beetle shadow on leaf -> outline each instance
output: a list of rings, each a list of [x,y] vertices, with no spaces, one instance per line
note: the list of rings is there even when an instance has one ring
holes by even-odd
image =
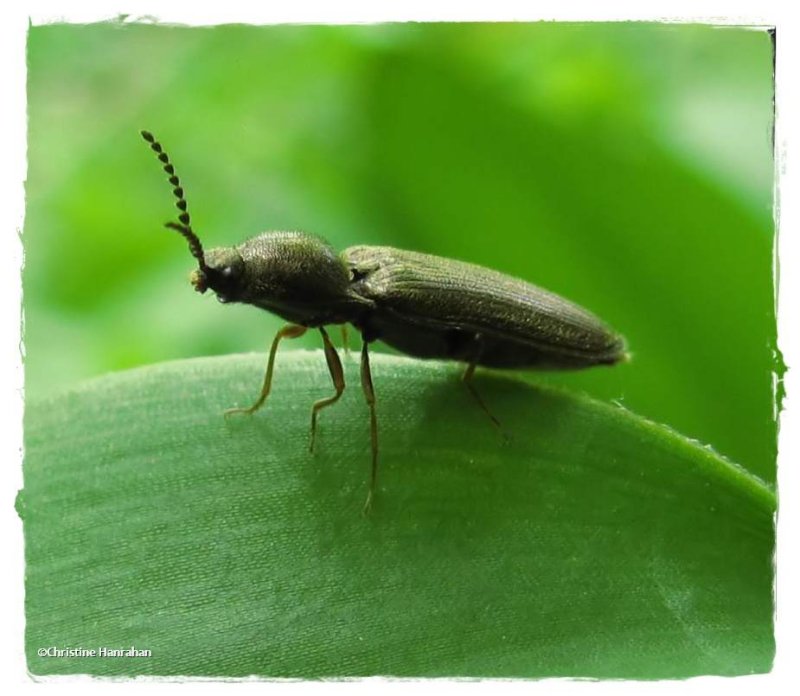
[[[444,524],[446,520],[476,520],[485,514],[483,525],[497,519],[496,512],[508,507],[509,498],[517,498],[523,507],[536,504],[540,494],[537,478],[542,461],[553,459],[558,449],[557,435],[566,405],[558,395],[515,380],[482,373],[475,378],[473,384],[491,413],[499,420],[501,427],[497,427],[458,378],[437,379],[426,383],[422,391],[414,395],[413,406],[404,406],[404,418],[394,419],[391,414],[382,415],[381,456],[376,517],[416,520],[427,518],[431,523]]]
[[[565,564],[565,552],[552,529],[567,529],[584,524],[581,520],[596,514],[573,496],[587,464],[579,448],[577,461],[563,458],[562,442],[575,421],[570,419],[570,400],[559,394],[510,379],[487,375],[475,379],[475,388],[514,438],[506,442],[457,378],[429,380],[407,405],[408,392],[383,402],[378,488],[371,513],[365,517],[359,513],[366,491],[367,470],[342,492],[335,508],[315,508],[314,554],[323,565],[346,564],[348,577],[380,577],[379,583],[368,590],[376,602],[385,602],[388,588],[412,594],[421,582],[446,586],[453,568],[470,569],[474,578],[485,576],[487,587],[496,588],[500,582],[532,583],[537,577]],[[369,602],[357,580],[358,590],[339,585],[335,593],[350,600],[359,591],[361,601]],[[367,457],[351,457],[345,470],[352,472],[356,461],[368,462]],[[570,442],[565,445],[571,455],[577,452]],[[418,575],[424,570],[430,577],[424,581]],[[399,417],[388,409],[404,409]],[[334,473],[314,474],[329,479]],[[341,467],[338,476],[348,477]],[[343,573],[331,570],[339,578]]]

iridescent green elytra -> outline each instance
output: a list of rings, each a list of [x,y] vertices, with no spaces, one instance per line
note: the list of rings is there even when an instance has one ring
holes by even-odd
[[[465,363],[464,382],[482,409],[499,426],[470,382],[476,367],[566,369],[615,364],[626,358],[625,341],[590,312],[554,294],[526,282],[483,267],[446,258],[387,247],[353,246],[338,254],[324,239],[302,232],[264,232],[234,247],[211,249],[206,253],[192,228],[182,187],[169,158],[152,134],[142,130],[142,135],[156,153],[169,177],[179,210],[178,222],[166,223],[185,237],[198,264],[191,281],[198,293],[212,289],[221,303],[237,302],[257,306],[290,321],[273,339],[260,396],[251,407],[231,409],[225,413],[252,413],[262,406],[270,391],[276,350],[281,339],[299,337],[309,328],[318,328],[336,394],[312,404],[311,445],[313,449],[318,411],[338,400],[346,386],[341,362],[324,326],[352,324],[362,336],[361,383],[370,410],[372,463],[370,485],[365,510],[369,509],[376,485],[378,448],[375,400],[367,345],[379,339],[409,356],[455,360]]]

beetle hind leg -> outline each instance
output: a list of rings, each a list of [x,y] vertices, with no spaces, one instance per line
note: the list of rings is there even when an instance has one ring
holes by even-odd
[[[487,415],[493,424],[506,440],[507,436],[499,420],[488,408],[472,382],[472,378],[474,374],[476,366],[475,361],[468,364],[466,369],[462,376],[462,381],[467,389],[483,412]]]
[[[318,400],[312,405],[311,426],[309,451],[313,453],[315,441],[317,419],[317,415],[320,410],[336,402],[341,396],[345,388],[344,374],[340,359],[327,333],[323,327],[319,327],[323,340],[324,350],[327,364],[336,392],[333,396]]]
[[[470,338],[470,340],[464,352],[467,356],[468,364],[462,376],[462,381],[477,404],[481,409],[489,418],[494,426],[506,442],[510,440],[510,438],[503,428],[499,420],[489,409],[476,389],[472,381],[473,376],[477,365],[480,360],[484,347],[483,337],[479,332]]]

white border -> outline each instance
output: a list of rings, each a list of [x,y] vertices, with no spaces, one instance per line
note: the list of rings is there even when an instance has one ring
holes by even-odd
[[[1,508],[5,558],[2,592],[4,602],[0,680],[21,688],[33,683],[25,671],[23,644],[23,556],[21,524],[13,508],[16,491],[22,487],[20,460],[21,445],[22,375],[19,349],[21,244],[17,235],[23,222],[26,126],[25,105],[25,42],[28,25],[59,21],[78,23],[110,19],[126,13],[131,21],[157,17],[161,22],[200,25],[234,22],[257,23],[368,23],[382,21],[508,21],[515,20],[606,21],[621,20],[693,22],[778,27],[778,119],[776,133],[780,197],[779,268],[779,342],[787,365],[798,365],[798,292],[800,277],[793,272],[798,268],[798,178],[792,167],[791,135],[795,136],[798,113],[796,79],[791,66],[798,65],[798,31],[788,2],[765,0],[761,2],[682,0],[662,4],[612,0],[603,2],[498,0],[490,2],[430,0],[405,0],[401,4],[348,0],[333,2],[298,0],[278,6],[231,0],[203,5],[130,0],[123,8],[98,1],[72,0],[66,10],[62,1],[15,3],[3,8],[0,39],[3,86],[2,228],[2,325],[3,415]],[[655,693],[659,692],[706,693],[708,689],[723,688],[727,694],[751,693],[756,690],[800,682],[798,631],[798,563],[791,547],[797,537],[800,482],[798,380],[791,370],[785,377],[787,395],[781,420],[779,470],[780,491],[777,656],[772,674],[731,679],[703,677],[683,682],[582,682],[563,680],[536,682],[423,682],[414,688],[498,688],[510,693],[526,693],[541,688],[555,694],[590,690],[596,693]],[[238,689],[280,688],[324,689],[333,692],[375,689],[374,679],[361,682],[238,684]],[[109,689],[112,683],[79,677],[57,679],[64,686]],[[174,688],[171,681],[140,680],[125,687],[161,691]],[[228,684],[193,680],[189,688],[205,691],[223,689]],[[404,681],[381,682],[380,689],[395,692],[410,686]]]

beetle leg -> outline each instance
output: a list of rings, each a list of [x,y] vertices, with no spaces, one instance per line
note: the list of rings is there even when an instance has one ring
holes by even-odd
[[[375,397],[369,361],[368,347],[368,343],[362,336],[363,342],[361,356],[361,382],[365,397],[370,410],[371,446],[371,455],[372,455],[370,484],[367,497],[363,511],[365,515],[370,511],[376,484],[377,471],[378,441],[377,423],[375,405]]]
[[[266,372],[261,392],[257,401],[251,406],[247,408],[234,408],[228,409],[223,413],[226,416],[236,413],[243,413],[252,414],[262,406],[270,392],[272,380],[273,370],[276,353],[280,340],[284,338],[296,338],[303,335],[307,331],[307,327],[298,325],[287,325],[278,331],[272,343],[269,355]]]
[[[340,359],[324,327],[318,327],[323,339],[324,351],[328,367],[336,392],[333,396],[316,401],[312,407],[311,425],[310,444],[309,451],[313,452],[315,439],[317,417],[317,413],[322,409],[336,402],[341,396],[345,388],[344,375]]]
[[[495,427],[502,433],[502,427],[498,419],[491,413],[472,383],[472,379],[476,366],[476,362],[470,362],[461,378],[463,382],[480,407],[487,415],[491,420]]]
[[[350,353],[349,334],[347,324],[340,324],[341,331],[342,343],[345,353],[348,357]]]

